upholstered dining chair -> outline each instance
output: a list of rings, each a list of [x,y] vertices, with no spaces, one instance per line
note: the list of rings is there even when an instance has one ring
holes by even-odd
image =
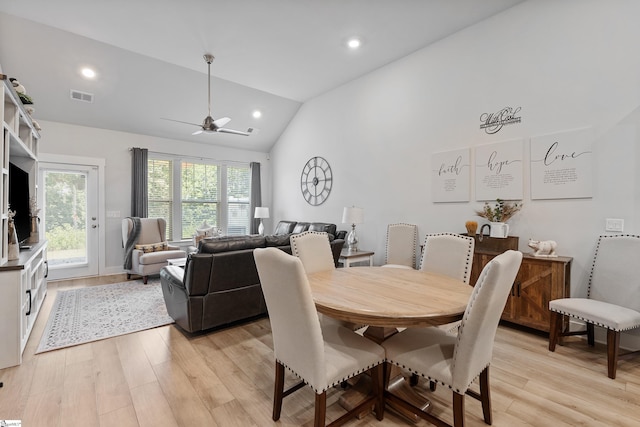
[[[127,273],[127,279],[131,279],[131,274],[142,275],[144,284],[147,284],[149,275],[158,274],[162,268],[168,264],[167,259],[186,258],[186,252],[178,247],[169,245],[166,239],[166,221],[162,218],[134,218],[130,217],[122,219],[122,236],[125,253],[124,268]]]
[[[481,401],[485,424],[491,424],[492,420],[489,384],[489,366],[491,362],[493,346],[498,324],[514,280],[521,264],[522,252],[509,250],[491,260],[483,269],[476,283],[463,316],[457,335],[437,327],[407,329],[393,336],[382,343],[386,351],[387,361],[421,376],[450,388],[453,393],[453,426],[463,426],[465,417],[464,404],[465,393]],[[448,425],[438,418],[389,393],[384,394],[390,401],[415,413],[422,418],[436,425]],[[480,376],[480,393],[470,390],[471,383]]]
[[[300,259],[307,275],[317,272],[332,270],[336,268],[327,232],[306,231],[299,234],[291,235],[290,240],[292,254]],[[319,314],[319,318],[323,324],[328,323],[335,323],[353,330],[359,329],[367,325],[358,325],[350,322],[342,321],[326,316]]]
[[[315,391],[315,409],[314,426],[325,426],[327,390],[363,372],[371,370],[374,393],[329,425],[340,425],[345,421],[356,416],[374,403],[378,421],[383,419],[384,407],[382,386],[383,376],[384,348],[348,329],[333,323],[321,325],[317,313],[307,278],[301,260],[275,248],[259,248],[254,250],[254,256],[270,318],[275,358],[275,378],[273,412],[273,420],[277,421],[280,417],[283,398],[307,384]],[[303,381],[285,391],[284,386],[285,367]]]
[[[443,274],[463,281],[468,284],[470,279],[475,243],[474,238],[453,233],[438,233],[434,234],[429,234],[425,236],[422,255],[420,261],[419,270],[423,270]]]
[[[409,268],[415,269],[416,265],[417,225],[402,223],[389,224],[387,228],[386,253],[386,257],[384,267]]]
[[[310,274],[321,271],[333,270],[335,267],[333,255],[327,233],[323,232],[310,231],[306,231],[299,234],[295,234],[290,237],[291,250],[293,255],[301,259],[304,268],[307,274]]]
[[[549,350],[553,352],[560,338],[567,335],[587,334],[588,345],[595,346],[594,326],[606,328],[607,334],[608,377],[615,380],[621,332],[640,327],[640,281],[635,263],[640,257],[640,235],[603,235],[599,237],[591,270],[586,298],[566,298],[549,301],[549,308],[551,312],[549,344]],[[586,331],[578,332],[563,332],[563,314],[586,322]]]

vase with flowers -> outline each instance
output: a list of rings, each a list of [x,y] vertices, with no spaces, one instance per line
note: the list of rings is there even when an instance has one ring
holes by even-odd
[[[485,202],[483,209],[476,211],[476,215],[477,215],[488,220],[490,224],[486,224],[481,227],[480,235],[482,235],[484,227],[489,227],[489,233],[490,237],[506,238],[509,233],[509,226],[506,222],[522,209],[522,203],[505,201],[501,199],[496,199],[496,203],[492,206],[487,202]]]
[[[29,243],[39,243],[39,224],[40,220],[38,214],[40,210],[37,206],[37,200],[35,196],[32,196],[29,201],[30,213],[31,222],[30,227],[30,232]]]

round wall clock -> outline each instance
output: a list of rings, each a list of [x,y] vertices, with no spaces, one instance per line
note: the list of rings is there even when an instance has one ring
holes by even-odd
[[[311,205],[316,206],[322,204],[328,197],[332,188],[332,173],[331,168],[327,160],[322,157],[317,156],[309,159],[302,169],[300,185],[303,198]]]

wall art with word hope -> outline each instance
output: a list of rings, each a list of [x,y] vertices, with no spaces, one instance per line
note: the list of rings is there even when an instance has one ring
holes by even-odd
[[[594,135],[593,128],[580,129],[532,137],[530,145],[531,199],[540,199],[591,198],[593,191],[593,159],[592,146]]]
[[[477,201],[484,201],[500,199],[507,200],[521,200],[523,196],[523,165],[524,139],[520,138],[512,140],[477,146],[475,150],[475,193]]]

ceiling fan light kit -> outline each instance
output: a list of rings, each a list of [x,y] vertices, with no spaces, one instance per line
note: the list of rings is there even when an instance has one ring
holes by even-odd
[[[223,127],[232,120],[228,117],[224,117],[217,119],[213,119],[211,112],[211,71],[210,73],[211,64],[215,58],[210,54],[205,54],[203,57],[208,67],[208,114],[203,121],[202,124],[198,124],[176,120],[170,119],[164,119],[168,120],[200,127],[200,129],[192,133],[192,135],[197,135],[203,133],[225,133],[245,136],[249,136],[254,129],[250,128],[246,132]]]

